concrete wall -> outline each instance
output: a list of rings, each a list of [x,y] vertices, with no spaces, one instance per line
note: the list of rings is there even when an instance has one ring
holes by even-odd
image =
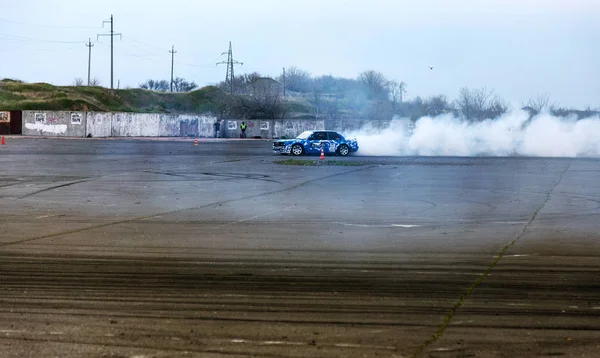
[[[159,136],[159,130],[160,116],[159,114],[131,113],[114,113],[112,120],[112,136],[121,137],[155,137]]]
[[[229,138],[239,138],[241,131],[240,126],[242,122],[246,122],[247,126],[246,134],[248,138],[258,137],[263,138],[279,138],[284,136],[288,138],[292,138],[307,130],[321,130],[325,129],[324,120],[303,119],[287,120],[243,120],[227,119],[222,127],[225,136]]]
[[[121,113],[85,112],[33,111],[23,111],[23,135],[59,136],[82,137],[89,135],[93,137],[155,137],[160,136],[177,137],[181,136],[188,137],[212,137],[214,129],[213,125],[216,120],[214,116],[200,115],[177,115],[142,113]],[[78,123],[71,119],[73,113],[77,115],[72,119],[79,119]]]
[[[23,111],[22,123],[23,127],[23,135],[63,136],[84,137],[86,130],[86,112],[73,112],[51,111]]]
[[[213,124],[217,121],[215,117],[203,115],[160,115],[159,127],[158,132],[158,136],[177,137],[212,137],[214,133],[214,129]]]
[[[89,112],[87,116],[86,127],[86,135],[90,134],[94,137],[108,137],[112,135],[112,121],[113,115],[112,113],[96,112]]]
[[[30,135],[84,137],[90,135],[94,137],[205,137],[213,137],[216,117],[205,115],[194,115],[190,114],[180,115],[141,113],[68,112],[50,111],[23,111],[23,135]],[[339,121],[331,121],[307,119],[261,120],[243,120],[230,119],[221,121],[221,137],[230,138],[239,138],[241,121],[245,121],[247,125],[247,138],[279,138],[283,137],[292,138],[307,130],[317,130],[330,129],[343,131],[362,126],[364,121],[343,120]]]

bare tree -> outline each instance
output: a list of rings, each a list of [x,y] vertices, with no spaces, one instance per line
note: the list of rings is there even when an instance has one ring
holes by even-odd
[[[334,77],[330,75],[324,75],[313,79],[313,91],[316,87],[325,96],[329,98],[337,97],[338,93],[339,93],[340,89],[339,87],[340,83],[339,79]]]
[[[392,80],[387,82],[387,87],[392,105],[393,112],[394,110],[395,112],[397,103],[403,103],[403,95],[406,91],[406,85],[403,81],[399,82]]]
[[[243,75],[239,76],[235,76],[233,79],[233,86],[235,93],[239,93],[244,92],[245,88],[245,77],[246,76]],[[230,92],[231,89],[231,85],[229,80],[225,81],[222,81],[216,86],[226,92]]]
[[[234,77],[233,81],[233,85],[235,94],[244,94],[248,95],[253,93],[253,84],[260,78],[263,76],[257,72],[248,74],[244,74]],[[231,87],[229,80],[227,81],[221,81],[217,86],[224,91],[229,92]]]
[[[429,98],[422,102],[423,110],[426,115],[431,116],[437,116],[452,111],[452,108],[445,95],[436,95],[438,96],[433,96]]]
[[[531,111],[535,114],[539,113],[545,109],[549,108],[550,104],[550,95],[547,93],[541,93],[543,94],[538,94],[538,96],[534,98],[530,98],[528,102],[524,104],[523,105],[524,109],[530,110]]]
[[[90,86],[97,87],[99,87],[101,84],[100,80],[96,77],[94,77],[94,78],[90,80]]]
[[[243,118],[254,119],[283,119],[287,111],[287,106],[281,101],[281,97],[278,93],[274,95],[258,96],[247,96],[241,95],[235,97],[235,103],[233,107],[233,110],[235,114]]]
[[[382,99],[388,97],[387,86],[387,81],[385,77],[382,73],[371,70],[363,72],[359,75],[358,80],[362,83],[366,90],[368,94],[368,99]]]
[[[170,81],[164,80],[158,80],[148,79],[147,81],[139,84],[140,88],[154,91],[165,92],[170,89]],[[198,87],[193,81],[189,82],[182,78],[178,77],[173,80],[173,92],[187,92],[192,90]]]
[[[188,92],[198,87],[198,85],[194,82],[189,82],[182,78],[178,77],[173,80],[173,91],[176,92]]]
[[[253,72],[253,73],[243,75],[243,82],[242,93],[250,94],[254,96],[260,95],[260,93],[257,93],[258,87],[257,85],[260,78],[261,79],[262,78],[261,74],[257,72]]]
[[[484,118],[497,118],[502,115],[506,113],[508,110],[508,105],[502,100],[497,96],[494,96],[494,97],[486,109]]]
[[[163,80],[155,80],[149,79],[145,82],[140,84],[139,86],[140,88],[155,91],[163,92],[167,91],[170,87],[169,81]]]
[[[310,101],[315,109],[315,118],[319,117],[332,118],[338,115],[339,111],[339,89],[340,81],[336,78],[330,75],[325,75],[313,79],[311,99]]]
[[[312,80],[311,75],[309,72],[302,70],[294,66],[286,69],[285,74],[285,81],[282,74],[279,79],[280,82],[285,82],[286,91],[287,90],[295,92],[307,93],[311,91],[312,84],[311,83]]]
[[[464,117],[469,120],[481,120],[481,117],[487,103],[492,95],[491,91],[484,88],[471,90],[471,89],[464,87],[460,89],[459,97],[456,101],[457,108]]]
[[[459,97],[456,101],[457,110],[468,120],[472,120],[481,121],[485,119],[492,119],[497,117],[506,112],[508,108],[506,104],[495,95],[493,91],[485,88],[475,89],[469,89],[465,87],[460,89]]]
[[[323,103],[321,89],[319,86],[315,86],[313,89],[311,104],[314,107],[315,111],[315,119],[320,117],[319,116],[322,111],[322,101]]]
[[[379,100],[375,101],[371,101],[368,106],[364,108],[363,114],[364,118],[371,120],[384,121],[390,120],[393,118],[392,105],[388,100]]]
[[[83,86],[84,82],[85,81],[81,78],[77,77],[78,78],[75,78],[73,82],[73,86]]]

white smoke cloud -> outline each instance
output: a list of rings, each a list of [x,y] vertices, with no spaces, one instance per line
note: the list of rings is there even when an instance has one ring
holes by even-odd
[[[508,113],[497,119],[474,123],[470,123],[448,114],[435,117],[422,117],[413,124],[410,120],[400,119],[393,120],[388,127],[380,129],[364,128],[356,132],[346,133],[348,137],[356,137],[360,147],[357,154],[369,156],[523,156],[550,157],[600,157],[600,116],[580,120],[557,117],[547,113],[542,113],[530,119],[527,112],[519,110]]]

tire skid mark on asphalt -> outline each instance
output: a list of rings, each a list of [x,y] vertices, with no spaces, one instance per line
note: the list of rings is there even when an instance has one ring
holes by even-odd
[[[177,177],[190,178],[190,176],[182,175],[183,174],[178,174],[162,171],[157,171],[147,170],[142,171],[145,173],[160,175],[170,176]]]
[[[229,179],[240,179],[257,180],[262,181],[273,182],[278,184],[282,184],[280,182],[272,179],[266,179],[270,176],[259,174],[248,174],[226,173],[219,173],[203,172],[202,175],[211,176],[221,177]]]
[[[326,264],[320,261],[316,267],[313,262],[307,262],[306,258],[270,260],[266,261],[262,254],[266,251],[277,253],[288,252],[287,248],[266,250],[261,248],[236,249],[232,254],[221,257],[213,257],[214,252],[223,250],[213,249],[206,247],[199,247],[193,250],[204,253],[203,257],[194,254],[192,258],[185,259],[160,256],[160,267],[168,268],[185,264],[191,268],[196,268],[200,265],[213,265],[227,266],[231,268],[244,267],[271,269],[277,266],[288,269],[302,269],[309,268],[317,271],[336,269],[363,270],[366,256],[388,254],[388,251],[380,250],[363,251],[352,260],[329,260]],[[371,268],[379,270],[398,270],[415,271],[414,264],[433,259],[438,261],[427,263],[426,267],[420,267],[415,270],[423,271],[444,269],[442,272],[463,272],[464,268],[448,266],[446,254],[433,254],[428,251],[419,252],[415,251],[403,255],[394,253],[391,257],[384,256],[375,261],[369,262]],[[14,253],[2,252],[0,256],[1,260],[17,260],[21,264],[34,264],[59,265],[64,264],[56,260],[68,258],[70,264],[93,265],[108,267],[115,265],[114,258],[94,255],[88,255],[66,256],[62,254],[36,254],[35,258],[21,253]],[[452,256],[467,261],[469,271],[473,267],[485,267],[480,261],[488,262],[488,256],[495,257],[487,253],[475,253]],[[118,264],[133,267],[140,264],[156,264],[156,257],[123,256],[118,258]],[[328,253],[333,250],[313,249],[295,249],[294,252],[312,254],[322,252]],[[240,263],[238,256],[239,252],[262,253],[257,257],[250,257],[244,258],[244,263]],[[17,273],[34,272],[38,275],[50,272],[47,267],[42,271],[19,268]],[[589,268],[585,266],[571,265],[570,268],[579,268],[581,272],[589,272]],[[114,245],[80,245],[84,247],[103,247],[114,249]],[[351,250],[334,250],[345,255],[358,253]],[[136,249],[143,248],[156,248],[153,246],[136,246]],[[191,250],[186,246],[180,246],[184,250]],[[524,268],[519,268],[519,272],[528,271]],[[530,262],[529,267],[539,267]],[[42,245],[38,246],[57,246],[54,244]],[[544,269],[546,265],[538,265]],[[61,268],[58,272],[63,272]]]
[[[243,318],[239,317],[239,313],[234,311],[238,317],[221,317],[205,315],[183,316],[168,316],[152,314],[105,313],[107,314],[90,313],[88,308],[85,313],[73,312],[51,312],[52,316],[63,317],[77,317],[107,319],[163,319],[167,318],[171,320],[202,322],[224,322],[243,323],[274,324],[309,325],[318,327],[324,325],[348,327],[372,327],[393,329],[400,327],[409,327],[413,328],[428,327],[434,327],[437,325],[419,322],[407,322],[400,324],[391,320],[385,321],[361,321],[349,319],[345,321],[337,319],[305,320],[301,319],[255,318]],[[584,327],[580,328],[574,324],[573,327],[567,327],[567,329],[578,329],[590,331],[597,331],[598,329],[594,327]],[[27,314],[48,314],[48,312],[28,310]],[[489,327],[504,327],[517,329],[521,329],[525,326],[494,326],[490,325]],[[415,314],[429,314],[431,311],[424,309],[421,311],[416,311]],[[565,328],[543,327],[547,329],[563,330]],[[532,325],[525,328],[539,328],[539,325]],[[286,314],[286,310],[281,310],[282,315]],[[489,326],[482,325],[484,328]]]
[[[494,268],[506,254],[526,233],[541,211],[549,201],[556,187],[562,182],[563,178],[570,168],[572,164],[570,160],[563,172],[559,175],[558,179],[547,192],[545,199],[542,203],[533,213],[517,237],[503,247],[497,256],[492,262],[484,273],[480,275],[478,279],[471,284],[450,310],[437,330],[432,337],[424,341],[411,356],[411,358],[416,358],[428,347],[437,341],[444,332],[458,309],[460,309],[464,304],[466,300],[471,294],[490,274]]]
[[[18,180],[10,183],[0,185],[0,188],[6,188],[17,185],[22,184],[28,184],[34,182],[35,180],[22,181]]]
[[[237,357],[235,356],[247,357],[248,355],[238,351],[222,349],[208,349],[196,348],[192,346],[180,347],[168,347],[160,346],[159,343],[147,344],[140,344],[136,345],[134,344],[118,343],[112,342],[109,347],[114,347],[132,349],[152,349],[159,352],[178,352],[186,354],[190,352],[197,353],[209,353],[215,355],[222,355],[228,357]],[[99,342],[97,343],[88,341],[71,339],[72,338],[63,338],[57,335],[54,335],[49,338],[35,337],[22,337],[0,336],[0,340],[23,341],[45,343],[78,344],[76,345],[96,346],[102,348],[106,348],[108,344]],[[298,356],[286,356],[279,354],[253,352],[251,356],[256,357],[285,358],[293,358]]]
[[[222,180],[231,180],[242,179],[257,180],[277,183],[281,184],[280,182],[272,179],[266,179],[270,176],[259,174],[243,174],[221,173],[211,173],[203,172],[201,173],[197,173],[198,175],[215,177],[226,178]],[[145,170],[144,173],[169,176],[175,177],[179,177],[189,179],[196,179],[197,181],[201,181],[204,179],[200,179],[192,173],[187,175],[183,174],[179,174],[168,171],[159,171]],[[217,180],[215,179],[207,179],[210,180]]]
[[[84,179],[83,179],[70,182],[58,185],[52,186],[48,188],[42,189],[19,197],[16,199],[24,199],[38,194],[56,189],[57,189],[89,181],[96,179],[96,177],[92,177]]]
[[[150,170],[132,171],[121,172],[104,175],[89,177],[43,189],[15,198],[18,199],[24,199],[48,191],[61,188],[66,187],[84,182],[115,176],[120,176],[128,174],[141,173],[148,173],[161,175],[187,177],[186,176],[169,173],[169,171],[185,169],[193,166],[191,165],[180,165],[178,166],[171,167],[161,172],[155,172]],[[35,180],[20,181],[20,180],[16,182],[3,185],[0,185],[0,188],[3,188],[21,184],[27,184],[34,183]],[[221,161],[217,161],[204,163],[201,164],[202,166],[218,164],[231,162],[231,160],[225,160]],[[275,181],[273,182],[280,183]]]
[[[73,230],[68,230],[63,232],[35,237],[11,242],[0,243],[0,247],[4,247],[28,242],[78,233],[126,223],[130,223],[155,218],[161,216],[179,213],[191,210],[195,210],[245,200],[268,196],[296,189],[308,184],[330,178],[351,173],[374,168],[374,166],[365,166],[333,174],[323,176],[318,178],[312,179],[281,189],[246,196],[238,198],[229,199],[203,205],[191,207],[154,214],[137,217],[123,220],[114,221],[106,223]],[[91,178],[67,184],[72,185],[79,182],[91,180],[97,178]],[[42,192],[41,191],[23,196],[26,197]],[[45,191],[57,188],[57,187],[41,190]],[[60,187],[68,185],[61,185]]]
[[[282,209],[277,209],[271,210],[265,213],[245,218],[230,222],[219,225],[219,227],[226,227],[235,225],[246,222],[251,221],[255,219],[267,216],[269,216],[282,210],[284,211],[288,210],[294,206],[289,206]]]

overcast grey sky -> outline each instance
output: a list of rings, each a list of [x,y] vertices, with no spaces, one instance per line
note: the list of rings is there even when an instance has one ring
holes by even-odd
[[[121,87],[136,87],[147,78],[169,79],[171,59],[168,50],[174,45],[176,50],[175,74],[202,85],[215,83],[225,78],[225,66],[215,66],[216,62],[226,60],[221,54],[232,40],[235,58],[245,64],[236,68],[236,73],[257,71],[265,75],[278,76],[283,67],[296,66],[318,75],[327,74],[354,78],[363,70],[379,70],[389,78],[407,82],[408,97],[442,94],[455,99],[460,87],[489,87],[507,101],[518,102],[541,93],[550,93],[552,100],[566,106],[600,106],[600,0],[307,0],[297,1],[275,0],[0,0],[0,77],[18,78],[30,82],[47,82],[59,85],[70,85],[75,77],[87,78],[87,49],[84,44],[90,36],[95,43],[92,52],[92,77],[97,76],[105,86],[110,84],[110,40],[103,36],[96,43],[96,34],[108,32],[101,24],[113,14],[115,18],[115,31],[124,35],[115,41],[115,87],[118,79]]]

